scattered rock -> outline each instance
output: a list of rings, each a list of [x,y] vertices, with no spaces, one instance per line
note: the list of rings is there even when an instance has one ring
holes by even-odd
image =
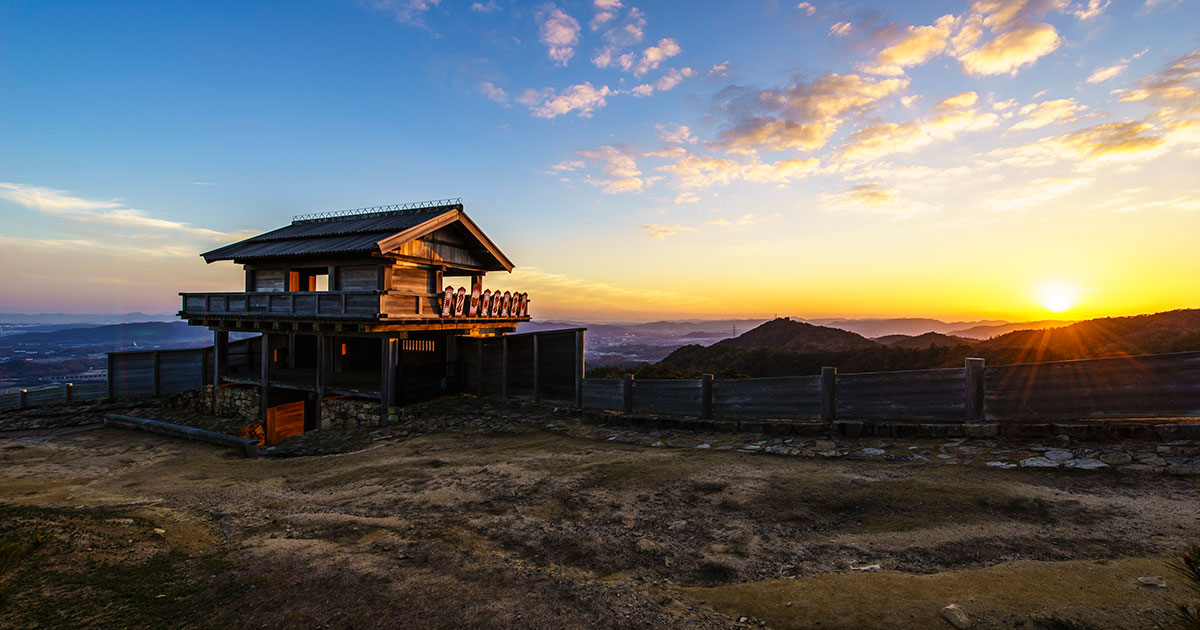
[[[1151,587],[1166,588],[1167,586],[1165,579],[1160,576],[1145,576],[1143,577],[1138,577],[1137,580],[1141,585]]]
[[[812,447],[819,451],[828,451],[832,450],[836,448],[836,443],[830,440],[817,440]]]
[[[154,528],[153,530],[153,534],[159,537],[161,537],[165,538],[166,530],[162,528]]]
[[[1001,468],[1003,469],[1014,468],[1018,465],[1000,461],[989,461],[984,465],[995,468]]]
[[[883,449],[875,448],[864,448],[863,452],[869,455],[882,455],[886,453]]]
[[[1090,458],[1081,458],[1067,461],[1063,467],[1089,470],[1108,467],[1108,465],[1098,459]]]
[[[1100,461],[1111,466],[1122,465],[1132,463],[1132,457],[1126,453],[1122,452],[1115,453],[1106,453],[1099,456]]]
[[[972,622],[969,616],[956,604],[950,604],[943,608],[941,612],[942,617],[949,623],[956,628],[960,630],[965,630],[972,627]]]
[[[1070,451],[1059,449],[1053,449],[1045,452],[1044,457],[1057,462],[1064,462],[1073,459],[1074,455]]]
[[[707,449],[711,448],[711,445],[707,443],[703,443],[698,445],[694,448],[701,449]]]
[[[1024,459],[1020,461],[1020,467],[1035,467],[1050,468],[1059,466],[1059,463],[1044,457],[1029,457],[1031,458]]]
[[[860,571],[877,571],[881,569],[881,564],[875,563],[876,564],[865,565],[860,567],[856,567],[852,565],[850,567],[851,570]]]

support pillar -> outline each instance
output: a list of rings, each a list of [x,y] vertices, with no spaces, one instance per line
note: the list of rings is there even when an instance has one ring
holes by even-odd
[[[326,383],[326,374],[328,362],[329,338],[324,335],[316,335],[316,362],[315,385],[316,393],[315,416],[315,426],[317,430],[321,430],[322,417],[323,411],[323,402]]]
[[[271,337],[270,333],[263,332],[261,336],[260,351],[260,419],[263,423],[265,430],[268,416],[269,400],[269,380],[271,373],[272,362],[271,349]]]
[[[388,426],[389,409],[395,404],[396,374],[398,351],[398,340],[394,338],[382,338],[381,343],[381,376],[380,399],[380,427]]]
[[[507,335],[501,339],[502,347],[501,387],[501,399],[507,399],[509,395],[508,389],[509,351],[509,340]]]
[[[211,403],[211,410],[215,416],[218,412],[218,393],[223,377],[228,373],[229,331],[217,330],[214,334]]]

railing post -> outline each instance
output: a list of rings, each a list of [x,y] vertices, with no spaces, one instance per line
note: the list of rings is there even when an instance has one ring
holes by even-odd
[[[539,351],[539,339],[540,335],[535,333],[533,336],[533,398],[534,402],[540,402],[541,396],[540,374]]]
[[[712,419],[712,400],[713,382],[714,376],[711,374],[701,374],[701,396],[700,417],[703,419]]]
[[[965,358],[965,405],[966,423],[983,422],[985,416],[984,403],[984,376],[985,358]]]
[[[575,332],[575,405],[578,409],[583,407],[583,381],[585,372],[584,357],[584,331],[580,330]]]
[[[73,383],[64,383],[64,402],[69,403],[73,402]]]
[[[821,374],[821,420],[824,422],[833,422],[836,418],[836,383],[837,367],[822,367]]]
[[[28,389],[21,389],[19,393],[19,409],[25,409],[27,406]]]
[[[153,375],[153,394],[155,397],[159,397],[161,393],[161,381],[160,372],[161,360],[159,351],[155,350],[152,355]]]
[[[623,412],[629,414],[633,412],[634,395],[633,386],[634,378],[634,374],[623,374]]]

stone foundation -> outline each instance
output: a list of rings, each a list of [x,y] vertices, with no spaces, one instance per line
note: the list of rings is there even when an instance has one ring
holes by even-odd
[[[350,429],[362,427],[380,427],[380,403],[375,399],[346,398],[329,399],[323,400],[320,428],[324,430],[333,429]],[[389,412],[389,423],[395,423],[398,419],[398,407],[390,407]]]
[[[259,422],[259,396],[257,387],[241,385],[225,385],[218,390],[217,416],[239,418],[249,423]],[[205,386],[161,397],[161,404],[169,408],[206,413],[211,413],[211,384]]]

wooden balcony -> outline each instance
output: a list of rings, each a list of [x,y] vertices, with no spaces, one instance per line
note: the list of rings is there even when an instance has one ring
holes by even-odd
[[[258,330],[275,321],[308,322],[315,331],[330,325],[354,324],[353,329],[362,332],[385,332],[399,326],[434,330],[463,329],[469,331],[495,328],[514,328],[517,323],[529,320],[528,316],[512,317],[442,317],[439,295],[401,291],[372,291],[227,292],[217,293],[181,293],[182,305],[178,315],[196,325],[216,325],[233,330]],[[245,321],[245,327],[236,323]]]

